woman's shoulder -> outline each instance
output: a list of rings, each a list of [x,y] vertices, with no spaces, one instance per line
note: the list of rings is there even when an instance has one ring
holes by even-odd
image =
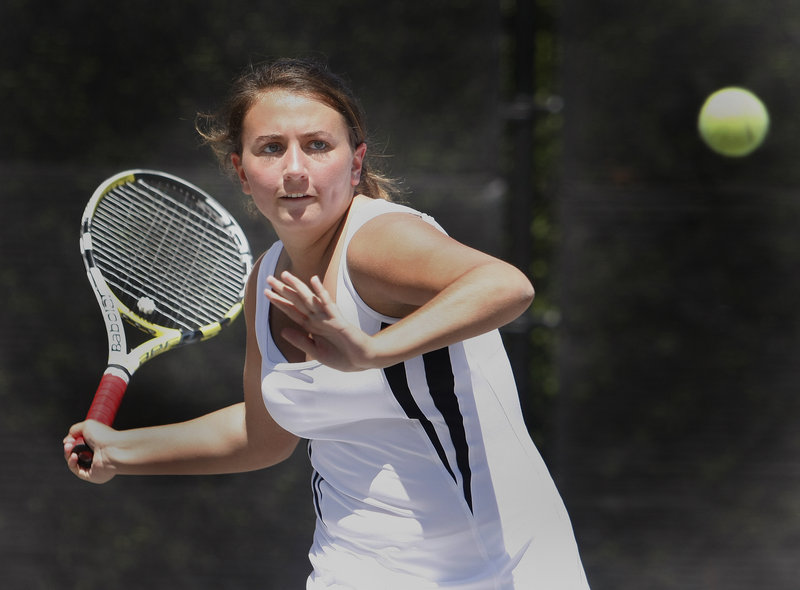
[[[375,199],[361,196],[356,198],[348,223],[347,238],[348,243],[354,235],[368,225],[373,229],[386,225],[393,226],[398,223],[402,225],[404,221],[414,221],[423,220],[428,224],[437,227],[440,231],[444,231],[431,216],[409,205],[383,199]]]

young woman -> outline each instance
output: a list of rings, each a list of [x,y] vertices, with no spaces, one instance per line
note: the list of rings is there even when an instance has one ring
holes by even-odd
[[[307,589],[582,589],[587,586],[569,519],[552,480],[526,430],[510,368],[497,329],[526,311],[535,293],[527,278],[512,266],[454,241],[429,217],[389,200],[391,183],[368,168],[362,113],[347,87],[321,64],[296,60],[281,60],[251,68],[235,85],[224,112],[202,133],[223,161],[231,165],[243,189],[280,238],[258,261],[248,282],[245,304],[247,335],[243,402],[184,423],[120,432],[90,420],[72,426],[63,444],[68,467],[80,478],[100,484],[119,474],[207,474],[260,469],[282,461],[306,438],[312,469],[312,497],[317,517]],[[94,462],[89,470],[79,467],[72,449],[79,434],[94,448]]]

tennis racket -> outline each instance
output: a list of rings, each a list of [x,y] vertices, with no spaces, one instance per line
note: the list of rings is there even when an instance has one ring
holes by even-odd
[[[241,311],[245,283],[252,266],[252,258],[246,237],[234,218],[209,195],[197,187],[173,175],[151,170],[129,170],[109,178],[97,188],[86,206],[81,223],[80,246],[88,277],[102,312],[108,339],[108,363],[86,417],[111,426],[131,377],[142,364],[171,349],[213,337],[234,320]],[[81,466],[88,468],[92,464],[93,452],[80,438],[74,448]],[[146,340],[132,349],[122,320],[142,331]]]

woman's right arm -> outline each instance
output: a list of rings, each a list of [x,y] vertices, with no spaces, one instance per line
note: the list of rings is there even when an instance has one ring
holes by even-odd
[[[282,429],[270,416],[262,400],[260,387],[261,377],[261,357],[255,334],[255,307],[257,294],[261,291],[257,284],[258,271],[253,270],[246,289],[244,312],[247,325],[247,345],[243,377],[244,401],[186,422],[124,431],[118,431],[94,421],[84,421],[73,426],[64,441],[64,452],[69,468],[80,478],[96,483],[106,482],[118,474],[156,475],[207,474],[230,473],[254,470],[273,465],[289,457],[299,441],[298,437]],[[81,434],[94,452],[92,467],[86,470],[77,464],[77,457],[72,451],[75,439]]]

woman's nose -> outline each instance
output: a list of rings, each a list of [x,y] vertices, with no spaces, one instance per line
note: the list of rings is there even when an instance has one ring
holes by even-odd
[[[292,179],[305,178],[307,173],[305,165],[305,155],[299,146],[290,146],[287,150],[285,158],[284,177]]]

